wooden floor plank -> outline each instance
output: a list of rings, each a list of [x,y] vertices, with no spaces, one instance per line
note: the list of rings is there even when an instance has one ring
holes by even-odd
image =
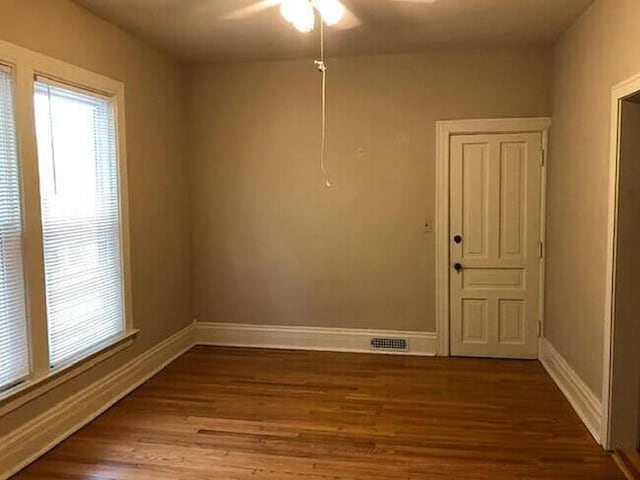
[[[428,358],[337,353],[196,347],[14,478],[23,480],[46,479],[136,480],[145,479],[305,480],[424,479],[434,480],[535,479],[587,479],[618,480],[624,478],[611,456],[597,446],[570,406],[538,362],[442,358]]]
[[[637,449],[622,449],[620,450],[616,450],[614,454],[614,458],[628,479],[635,480],[640,480],[640,451]]]

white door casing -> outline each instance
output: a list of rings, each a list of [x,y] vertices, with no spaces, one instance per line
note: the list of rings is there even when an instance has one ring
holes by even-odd
[[[608,449],[619,447],[620,440],[613,428],[615,403],[613,399],[620,395],[629,395],[624,389],[625,382],[638,381],[631,378],[626,378],[624,369],[620,370],[615,367],[614,354],[621,346],[616,341],[614,333],[616,329],[616,314],[615,310],[617,246],[618,238],[618,225],[620,185],[620,170],[622,105],[624,100],[640,92],[640,73],[612,87],[611,102],[609,177],[609,192],[607,234],[607,256],[605,284],[604,339],[602,399],[602,416],[600,436],[603,448]],[[626,369],[627,374],[632,370]],[[618,378],[621,373],[623,378]]]
[[[442,121],[437,122],[436,171],[436,321],[439,356],[446,356],[450,354],[515,358],[537,358],[539,336],[543,332],[544,290],[544,250],[546,179],[546,148],[550,118],[541,117]],[[463,165],[453,166],[453,149],[457,144],[462,150],[465,136],[473,139],[466,148],[467,164],[474,155],[487,155],[484,166],[467,169],[467,187],[472,191],[481,187],[487,191],[484,206],[468,201],[467,228],[482,226],[486,230],[480,238],[487,244],[479,247],[472,229],[468,244],[454,244],[453,239],[463,228]],[[458,274],[452,267],[459,261],[468,270],[465,281],[465,268]],[[535,218],[537,225],[517,225],[522,220]],[[496,176],[496,164],[506,164],[505,171]],[[458,175],[458,194],[452,186],[452,176]],[[474,217],[478,211],[485,212],[484,224]],[[507,199],[521,194],[519,207]],[[460,204],[458,214],[449,211],[454,201]],[[485,168],[483,184],[476,181],[481,168]],[[462,353],[452,344],[457,331],[457,345],[464,344]],[[467,314],[467,325],[463,325],[463,306]],[[453,216],[457,215],[457,225],[449,224]],[[505,145],[498,147],[490,145],[496,141]],[[535,168],[534,181],[529,170]],[[516,252],[518,243],[522,254]],[[524,281],[523,289],[517,284]],[[498,348],[491,352],[491,345]],[[476,146],[484,142],[486,147]],[[493,164],[494,176],[490,175]],[[466,153],[460,149],[459,156]],[[514,180],[520,176],[520,183]]]

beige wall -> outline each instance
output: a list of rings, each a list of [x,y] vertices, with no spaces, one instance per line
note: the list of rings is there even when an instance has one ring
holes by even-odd
[[[551,135],[551,158],[548,164],[547,266],[546,289],[545,334],[597,396],[601,398],[604,318],[604,308],[610,120],[610,99],[612,86],[640,71],[640,2],[636,0],[597,0],[563,36],[555,51],[553,125]]]
[[[126,128],[129,169],[131,239],[134,323],[141,331],[134,347],[120,354],[43,397],[0,419],[0,432],[5,432],[105,374],[191,322],[190,292],[191,288],[189,207],[187,158],[185,154],[185,82],[183,66],[67,0],[0,0],[0,39],[29,48],[124,82],[126,90]]]
[[[202,66],[192,69],[191,117],[193,158],[194,314],[201,321],[434,331],[434,233],[425,233],[424,224],[434,220],[435,182],[435,121],[449,119],[550,115],[551,58],[548,50],[437,50],[426,54],[337,58],[328,60],[328,165],[334,188],[324,188],[319,166],[319,112],[320,78],[311,60],[251,63],[220,66]]]

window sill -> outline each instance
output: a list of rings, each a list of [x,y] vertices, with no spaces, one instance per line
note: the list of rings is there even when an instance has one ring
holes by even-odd
[[[50,371],[47,375],[36,379],[27,380],[10,389],[0,393],[0,418],[23,405],[41,396],[60,385],[72,379],[118,353],[130,347],[134,342],[139,330],[135,329],[125,333],[114,339],[110,340],[108,344],[100,346],[97,350],[72,363]]]

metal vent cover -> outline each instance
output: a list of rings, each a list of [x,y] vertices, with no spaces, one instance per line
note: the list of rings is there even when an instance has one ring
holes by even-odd
[[[408,351],[408,340],[405,338],[377,337],[373,337],[370,342],[371,346],[374,350],[402,351]]]

